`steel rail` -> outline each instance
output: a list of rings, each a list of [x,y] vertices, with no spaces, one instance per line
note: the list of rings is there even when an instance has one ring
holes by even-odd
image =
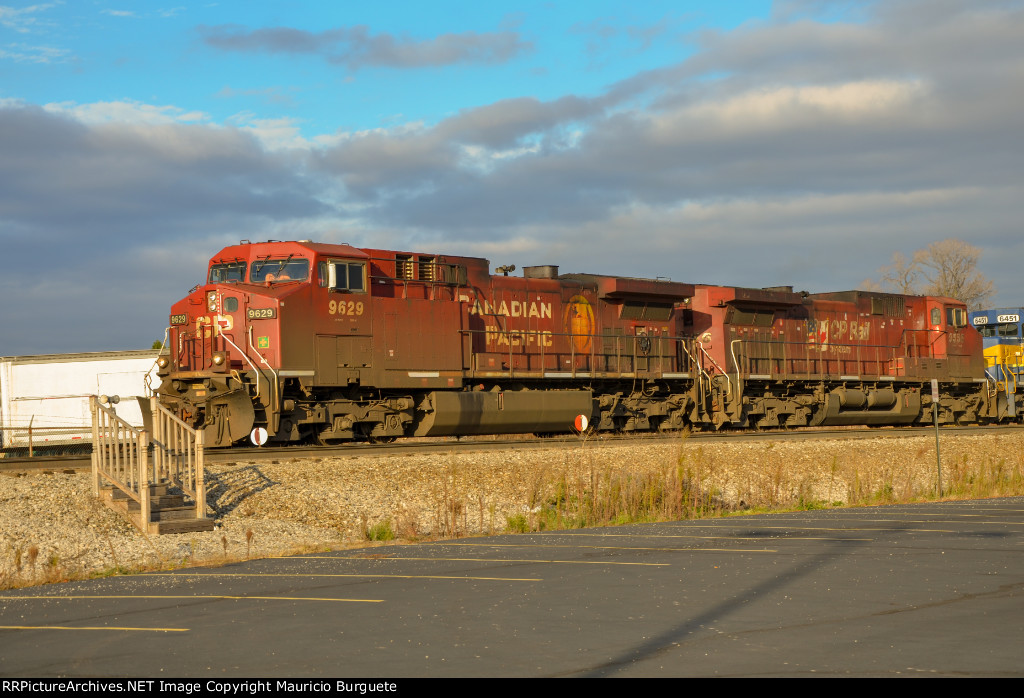
[[[205,450],[207,465],[243,462],[260,462],[309,458],[344,458],[395,455],[486,451],[513,448],[518,449],[573,448],[646,442],[660,444],[683,441],[712,443],[716,441],[736,439],[748,441],[890,438],[905,438],[932,435],[933,426],[918,427],[880,427],[773,429],[759,431],[739,430],[621,434],[590,433],[585,437],[569,434],[550,437],[521,436],[470,438],[447,437],[407,439],[387,444],[357,442],[328,446],[295,445],[276,447],[239,447]],[[90,469],[90,455],[48,456],[30,458],[0,458],[0,471],[45,471],[74,472]],[[983,435],[1024,429],[1021,424],[976,426],[942,426],[939,433],[949,435]]]

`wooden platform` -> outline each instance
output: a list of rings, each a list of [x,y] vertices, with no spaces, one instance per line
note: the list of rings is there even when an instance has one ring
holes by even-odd
[[[141,507],[139,503],[129,498],[125,492],[113,487],[104,487],[101,493],[101,499],[107,506],[116,511],[145,533],[156,535],[210,531],[214,529],[214,520],[207,518],[197,518],[195,504],[186,505],[182,494],[168,494],[168,484],[150,485],[150,520],[145,527],[141,519]]]

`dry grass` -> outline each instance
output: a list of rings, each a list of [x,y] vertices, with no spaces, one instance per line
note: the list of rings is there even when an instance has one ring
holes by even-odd
[[[0,572],[0,590],[22,588],[54,583],[58,583],[162,571],[169,571],[193,568],[219,567],[250,559],[249,555],[243,556],[231,555],[227,554],[227,545],[224,545],[224,555],[204,558],[187,555],[177,559],[169,559],[163,558],[135,564],[116,565],[100,570],[84,571],[76,566],[65,564],[55,554],[38,569],[23,569],[14,573]],[[299,545],[268,555],[253,556],[254,558],[279,557],[325,552],[332,548],[325,546]]]
[[[57,553],[52,553],[43,561],[38,560],[39,548],[35,544],[26,549],[19,546],[8,546],[7,554],[14,564],[0,571],[0,589],[19,588],[68,581],[81,578],[74,568],[63,561]]]
[[[746,512],[769,512],[919,502],[940,499],[933,437],[803,442],[783,441],[705,445],[681,438],[671,464],[648,461],[609,466],[599,447],[584,448],[566,457],[561,470],[541,470],[526,492],[523,512],[507,516],[506,531],[517,532],[711,517]],[[942,499],[971,499],[1024,494],[1024,445],[1019,438],[1004,440],[942,436]]]

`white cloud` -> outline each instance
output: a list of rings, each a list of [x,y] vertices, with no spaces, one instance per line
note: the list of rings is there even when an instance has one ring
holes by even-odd
[[[27,33],[35,26],[39,23],[36,15],[49,9],[54,7],[55,3],[46,3],[44,4],[33,5],[23,8],[15,8],[8,6],[0,6],[0,26],[22,33]]]
[[[716,200],[686,201],[676,206],[666,207],[634,204],[620,210],[615,216],[625,216],[637,226],[655,229],[662,227],[667,231],[692,224],[728,220],[739,235],[744,230],[753,230],[766,222],[774,222],[781,227],[803,225],[810,222],[820,226],[820,221],[861,220],[865,211],[884,212],[886,216],[895,216],[903,212],[926,211],[958,206],[984,196],[986,190],[974,186],[910,191],[875,191],[833,194],[813,194],[764,198],[731,198]]]
[[[284,117],[273,119],[260,119],[248,112],[235,114],[229,119],[228,123],[253,136],[269,151],[295,150],[299,149],[306,150],[310,148],[310,142],[301,135],[300,128],[301,121],[288,117]]]
[[[929,92],[922,80],[899,81],[873,80],[834,85],[778,86],[752,90],[722,99],[711,99],[671,111],[653,121],[661,139],[674,140],[682,120],[710,124],[717,130],[735,131],[792,130],[796,123],[829,121],[834,124],[904,115],[913,103],[922,100]]]
[[[121,101],[99,102],[84,104],[69,102],[51,103],[43,106],[48,111],[72,116],[83,123],[93,125],[114,123],[127,124],[146,124],[153,125],[164,124],[208,122],[211,116],[201,111],[188,111],[172,105],[152,105],[132,100]]]
[[[31,45],[20,43],[14,43],[0,49],[0,59],[7,59],[19,62],[49,64],[66,62],[73,59],[73,55],[69,50],[56,47]]]
[[[539,153],[541,148],[537,142],[531,145],[508,149],[494,150],[482,146],[472,145],[465,145],[460,148],[462,156],[459,162],[460,167],[471,169],[484,173],[490,171],[497,163]]]

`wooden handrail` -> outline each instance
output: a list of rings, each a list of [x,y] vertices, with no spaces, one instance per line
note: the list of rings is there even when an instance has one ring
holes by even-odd
[[[204,431],[194,429],[158,403],[155,397],[150,398],[153,435],[133,426],[115,414],[114,410],[100,404],[97,396],[91,396],[93,446],[92,463],[92,483],[94,496],[99,497],[103,481],[107,481],[139,504],[143,531],[149,522],[151,513],[150,484],[174,483],[196,502],[196,518],[205,518],[206,511],[204,451]]]

